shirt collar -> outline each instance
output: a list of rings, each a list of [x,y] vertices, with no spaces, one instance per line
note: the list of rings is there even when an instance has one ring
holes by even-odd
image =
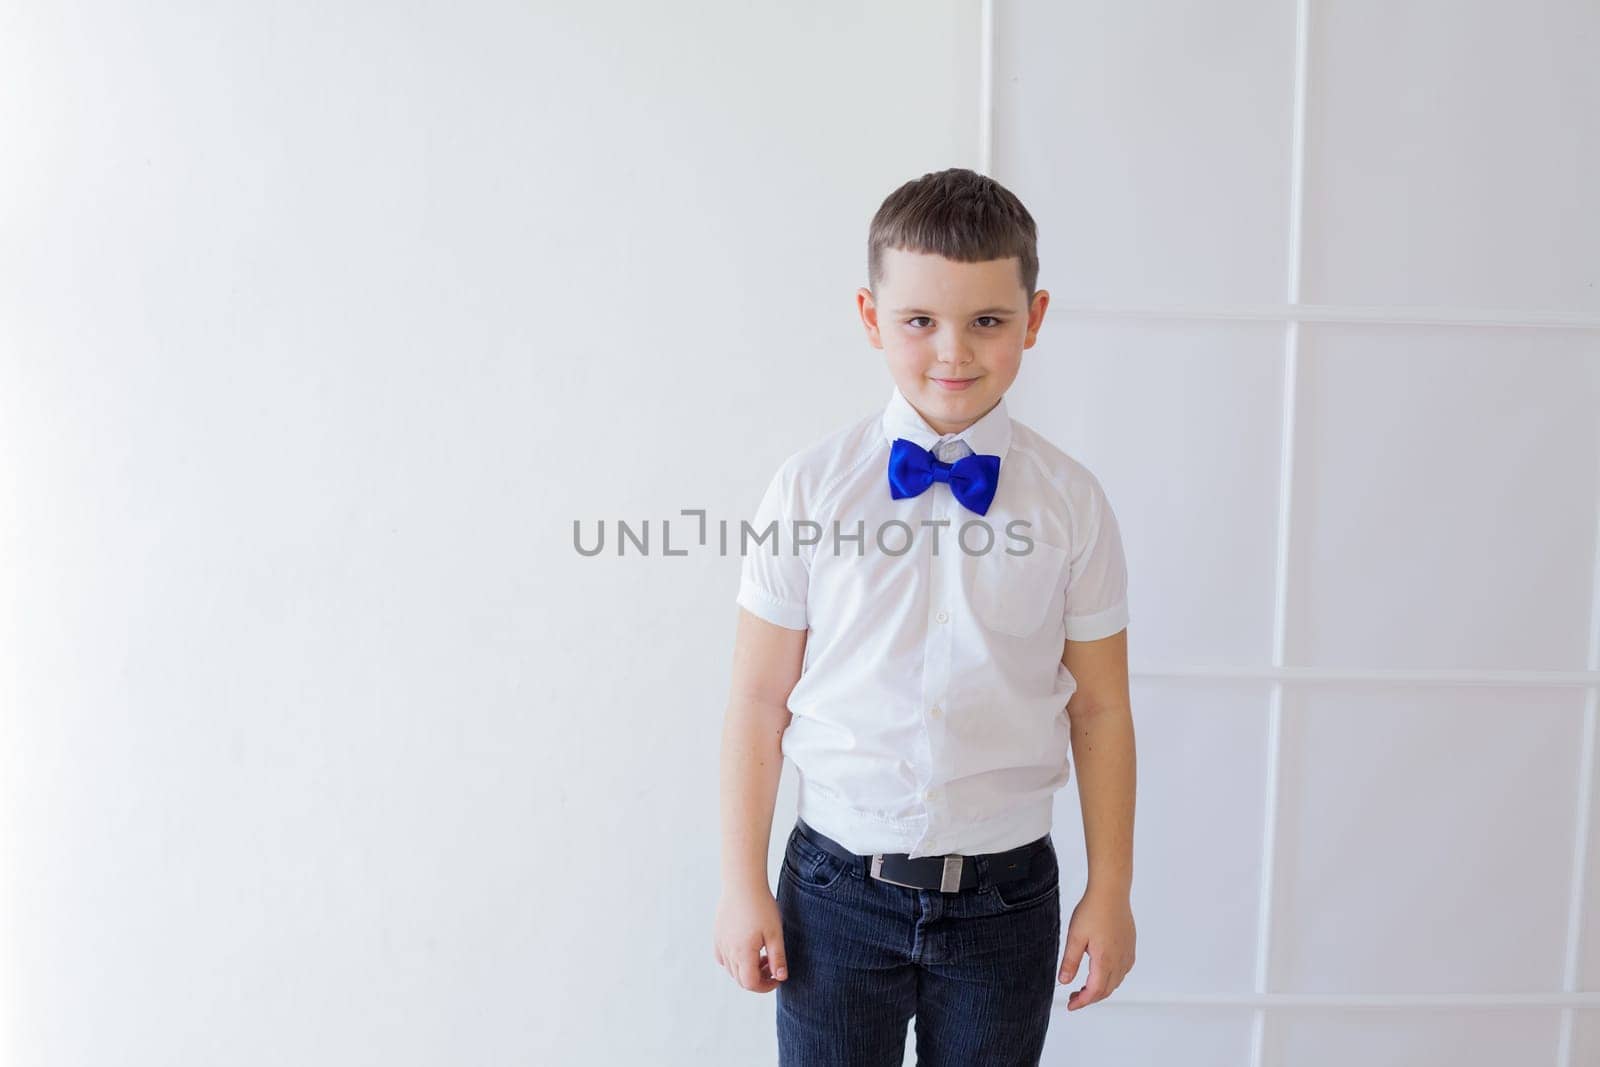
[[[934,430],[895,385],[882,418],[883,435],[890,442],[899,437],[908,438],[929,451],[943,436]],[[967,428],[951,437],[964,440],[977,454],[991,454],[1004,458],[1011,439],[1011,423],[1003,395],[988,412]]]

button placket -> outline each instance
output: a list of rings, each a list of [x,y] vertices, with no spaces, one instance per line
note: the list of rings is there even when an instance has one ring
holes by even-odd
[[[917,497],[915,511],[905,519],[916,529],[915,548],[919,565],[924,568],[924,584],[928,599],[925,606],[923,653],[921,688],[924,693],[931,691],[939,684],[936,675],[943,669],[937,639],[944,627],[933,621],[934,612],[942,596],[943,582],[937,565],[938,559],[932,555],[929,528],[920,524],[937,518],[937,493],[925,492]],[[913,742],[905,761],[916,799],[921,800],[929,782],[934,761],[926,719],[918,707],[907,709],[908,717],[914,715],[915,719],[906,723]],[[924,840],[927,832],[924,818]]]
[[[954,539],[958,505],[948,484],[940,483],[928,494],[932,499],[930,521],[941,524],[928,529],[928,534],[937,535],[938,553],[933,555],[930,536],[929,596],[932,618],[925,647],[926,659],[923,677],[922,728],[930,758],[922,796],[926,813],[924,834],[918,848],[925,848],[943,836],[947,829],[942,806],[943,794],[939,779],[939,769],[943,764],[945,706],[951,677],[955,622],[950,597],[961,588],[959,545]]]

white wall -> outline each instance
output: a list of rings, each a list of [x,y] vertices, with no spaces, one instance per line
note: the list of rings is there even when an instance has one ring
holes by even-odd
[[[773,1061],[772,1000],[738,990],[712,960],[718,746],[738,563],[707,548],[663,558],[658,522],[691,507],[737,524],[783,454],[881,404],[889,380],[853,318],[869,215],[898,182],[946,165],[987,166],[1035,210],[1052,311],[1012,395],[1018,413],[1095,468],[1116,501],[1130,551],[1140,775],[1135,892],[1140,961],[1112,999],[1054,1021],[1047,1063],[1590,1063],[1600,1056],[1600,833],[1594,784],[1600,284],[1594,4],[1105,5],[997,3],[989,69],[979,3],[387,5],[16,5],[0,31],[0,568],[1,1063],[58,1064],[760,1063]],[[651,557],[577,557],[572,519],[654,519]],[[1083,878],[1075,789],[1056,811],[1070,907]]]
[[[738,520],[796,442],[882,402],[888,380],[853,319],[869,217],[886,191],[917,172],[975,161],[976,12],[966,4],[927,4],[56,4],[12,5],[0,31],[0,212],[0,581],[3,714],[0,1061],[12,1065],[647,1063],[762,1062],[773,1050],[772,1000],[737,990],[712,958],[718,748],[735,614],[738,557],[578,558],[571,521],[669,516],[688,506]]]

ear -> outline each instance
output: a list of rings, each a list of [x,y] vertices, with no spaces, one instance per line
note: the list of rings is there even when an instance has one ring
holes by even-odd
[[[858,289],[857,294],[858,311],[864,327],[868,341],[873,347],[883,349],[881,338],[876,305],[870,289],[863,287]]]
[[[1037,333],[1042,323],[1049,301],[1050,295],[1047,290],[1040,290],[1036,292],[1029,308],[1028,328],[1023,348],[1030,348],[1034,345]]]

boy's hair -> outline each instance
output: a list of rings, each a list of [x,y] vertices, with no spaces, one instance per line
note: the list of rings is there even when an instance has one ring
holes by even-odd
[[[1016,196],[994,179],[962,167],[926,174],[899,187],[885,199],[871,221],[868,243],[868,286],[875,294],[883,276],[883,252],[890,247],[917,253],[933,253],[954,261],[968,263],[1015,257],[1020,260],[1020,280],[1030,302],[1036,291],[1038,270],[1037,231],[1034,219]]]

